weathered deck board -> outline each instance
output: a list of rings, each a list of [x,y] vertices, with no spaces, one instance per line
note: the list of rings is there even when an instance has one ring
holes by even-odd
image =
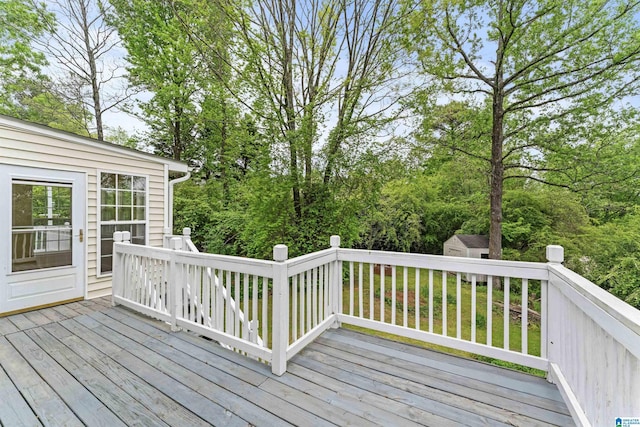
[[[508,380],[510,385],[516,385],[514,390],[526,390],[528,394],[532,394],[560,402],[562,401],[560,393],[554,388],[549,388],[547,382],[542,378],[531,375],[524,375],[520,372],[481,362],[453,356],[436,351],[422,349],[411,345],[360,333],[347,329],[343,331],[346,337],[354,337],[360,340],[405,353],[425,358],[430,360],[441,361],[449,365],[461,367],[466,370],[457,371],[463,375],[471,373],[467,378],[477,379],[501,386]]]
[[[92,341],[91,331],[84,331],[86,341],[79,337],[84,333],[81,325],[70,322],[64,326],[57,324],[48,325],[45,329],[62,342],[94,368],[117,384],[126,392],[148,408],[167,424],[178,427],[186,425],[197,427],[209,425],[206,422],[167,396],[161,393],[155,388],[126,368],[119,362],[101,351],[100,338],[95,334],[96,341]],[[89,343],[94,342],[96,348]]]
[[[24,313],[25,317],[32,322],[37,326],[41,326],[52,322],[49,318],[42,314],[40,310],[37,311],[33,311]]]
[[[47,308],[39,310],[41,314],[49,319],[49,323],[56,322],[63,320],[64,320],[69,317],[63,315],[52,308],[50,307],[51,308]]]
[[[277,396],[256,388],[267,380],[266,376],[234,364],[212,353],[178,338],[173,334],[160,330],[137,319],[132,319],[124,313],[114,310],[104,314],[110,317],[126,321],[128,325],[143,334],[138,336],[148,348],[161,354],[187,368],[192,370],[228,391],[237,394],[250,402],[249,408],[255,409],[252,404],[260,408],[255,415],[264,418],[270,423],[277,422],[270,412],[275,412],[286,421],[296,425],[321,425],[325,422],[320,418],[312,416],[306,411]],[[91,316],[95,318],[101,318],[106,324],[113,325],[113,321],[101,316]],[[172,348],[188,355],[188,358],[176,357],[176,352]],[[268,415],[261,413],[265,411],[269,412]]]
[[[538,407],[547,410],[564,414],[568,414],[566,406],[562,401],[556,388],[549,385],[544,379],[497,367],[483,363],[455,357],[435,352],[428,352],[424,361],[407,359],[402,355],[411,353],[415,348],[391,341],[388,342],[398,345],[399,354],[385,344],[379,351],[369,351],[373,348],[370,344],[363,346],[361,342],[365,342],[369,344],[384,343],[389,340],[381,339],[364,334],[351,335],[355,332],[341,330],[341,335],[333,337],[329,332],[317,340],[317,344],[329,346],[351,353],[357,356],[362,355],[390,366],[396,366],[400,371],[405,371],[408,379],[416,378],[416,374],[424,373],[424,380],[437,379],[445,382],[444,387],[451,389],[452,385],[457,389],[471,391],[475,397],[482,392],[494,397],[519,402],[529,409]],[[476,372],[478,376],[473,378],[453,374],[441,366],[435,368],[431,366],[429,360],[435,355],[449,357],[453,365],[458,365],[461,361],[467,363],[471,370],[465,370],[466,374]],[[484,381],[478,377],[485,377],[483,370],[487,369],[497,377],[502,370],[508,375],[519,377],[523,386],[518,389],[507,388],[503,385],[495,385],[500,381],[499,377],[488,382]],[[537,384],[538,388],[530,388],[525,385],[530,381]],[[542,389],[545,396],[540,396],[535,393]],[[356,336],[361,341],[355,340]]]
[[[421,369],[417,371],[409,371],[405,363],[397,362],[400,366],[386,359],[382,361],[378,360],[379,355],[370,353],[364,354],[356,348],[338,343],[324,337],[309,346],[309,350],[320,350],[325,362],[351,372],[365,374],[372,379],[401,388],[415,394],[425,396],[433,396],[442,401],[460,398],[460,404],[469,403],[469,399],[478,402],[478,407],[485,405],[484,409],[489,410],[492,416],[501,414],[509,419],[521,419],[528,422],[533,423],[537,420],[553,424],[562,424],[567,422],[567,416],[557,412],[544,409],[522,402],[524,398],[520,395],[520,400],[499,396],[487,390],[460,385],[449,378],[448,374],[433,370]],[[316,359],[315,353],[308,353],[312,358]],[[524,415],[527,419],[522,419],[520,415]]]
[[[71,318],[76,317],[82,314],[87,314],[111,308],[111,297],[101,297],[95,299],[82,301],[46,308],[0,317],[0,336],[41,326]]]
[[[0,368],[0,396],[2,396],[2,403],[0,409],[0,425],[9,426],[36,426],[41,425],[36,416],[22,397],[21,394],[2,368]]]
[[[4,317],[0,318],[0,336],[1,336],[19,331],[19,330],[8,318]]]
[[[72,309],[67,305],[61,305],[59,306],[50,307],[53,308],[51,309],[57,312],[66,318],[72,318],[82,314]]]
[[[82,426],[81,422],[56,393],[50,385],[45,382],[31,366],[9,342],[6,338],[0,337],[0,363],[28,405],[41,421],[46,425]],[[5,412],[6,408],[2,405],[0,411]]]
[[[280,377],[272,375],[267,365],[225,349],[213,342],[186,332],[171,332],[168,326],[120,307],[112,308],[108,297],[93,301],[84,301],[0,319],[0,369],[0,390],[3,400],[0,410],[0,425],[157,425],[161,426],[248,425],[359,425],[435,426],[462,425],[572,425],[571,421],[555,387],[540,378],[343,329],[328,331],[289,362],[288,372]]]
[[[12,315],[6,318],[21,331],[34,327],[39,326],[32,321],[23,314],[18,314]]]
[[[218,404],[223,410],[230,411],[235,414],[242,414],[242,418],[254,425],[272,425],[282,420],[251,402],[251,393],[256,393],[256,389],[248,389],[242,381],[236,381],[233,377],[215,369],[183,352],[179,351],[101,313],[94,313],[91,317],[100,322],[101,326],[96,327],[92,330],[113,342],[118,341],[122,348],[151,364],[158,367],[160,371],[169,376],[196,390],[205,397]],[[310,425],[322,420],[307,420]],[[217,384],[225,384],[230,389],[225,389]],[[237,394],[229,390],[234,390]],[[241,397],[246,393],[246,397]]]
[[[161,371],[161,367],[155,364],[163,362],[156,358],[152,360],[144,360],[139,358],[107,339],[105,341],[105,335],[109,336],[109,331],[97,322],[92,323],[88,317],[82,316],[74,320],[68,320],[61,323],[66,326],[73,322],[84,326],[86,330],[82,331],[75,330],[79,336],[86,336],[88,332],[92,333],[90,337],[96,346],[100,345],[103,351],[160,392],[169,396],[179,404],[211,424],[238,425],[246,425],[234,414],[227,412],[219,405],[207,399],[199,393],[199,387],[197,390],[191,387],[198,387],[200,384],[186,385],[166,374]]]
[[[73,376],[57,363],[28,337],[24,331],[6,337],[36,371],[41,378],[49,384],[66,404],[84,424],[96,426],[125,426],[118,417],[112,412],[96,397],[87,391],[82,384],[75,380]]]
[[[86,362],[45,330],[40,328],[30,330],[25,333],[48,354],[52,355],[59,364],[69,372],[73,372],[73,376],[95,396],[109,408],[117,408],[114,412],[124,419],[136,419],[140,425],[149,425],[166,426],[167,424],[163,422],[155,415],[122,389]],[[111,416],[110,412],[107,417]]]

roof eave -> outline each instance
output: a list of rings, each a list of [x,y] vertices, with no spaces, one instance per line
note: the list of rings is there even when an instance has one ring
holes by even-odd
[[[189,170],[187,163],[163,157],[153,154],[118,145],[107,141],[101,141],[69,132],[53,128],[40,124],[22,120],[0,114],[0,125],[18,130],[27,131],[39,135],[95,147],[115,152],[123,153],[132,157],[142,159],[156,163],[166,164],[170,172],[187,173]]]

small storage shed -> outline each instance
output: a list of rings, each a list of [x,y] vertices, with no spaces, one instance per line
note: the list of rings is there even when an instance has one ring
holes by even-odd
[[[112,236],[115,231],[130,231],[133,243],[162,246],[164,230],[172,225],[172,185],[188,176],[188,166],[184,163],[5,116],[0,115],[0,243],[0,268],[0,315],[81,299],[103,296],[111,293]]]
[[[470,235],[461,234],[453,236],[443,243],[443,255],[448,256],[453,256],[475,258],[488,258],[489,254],[489,238],[485,235]],[[486,282],[486,276],[479,275],[475,278],[479,282]],[[466,281],[471,281],[471,274],[462,275]]]

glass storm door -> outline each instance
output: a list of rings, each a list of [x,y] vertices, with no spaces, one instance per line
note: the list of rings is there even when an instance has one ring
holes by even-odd
[[[85,293],[85,249],[84,234],[86,211],[86,174],[80,173],[0,165],[0,196],[3,200],[0,206],[3,220],[1,233],[10,244],[0,249],[0,255],[3,259],[3,274],[0,290],[0,313],[26,309],[82,297]]]

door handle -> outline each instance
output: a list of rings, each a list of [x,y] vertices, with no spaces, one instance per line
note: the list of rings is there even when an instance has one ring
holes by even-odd
[[[79,242],[82,243],[83,241],[83,229],[80,229],[79,232]]]

